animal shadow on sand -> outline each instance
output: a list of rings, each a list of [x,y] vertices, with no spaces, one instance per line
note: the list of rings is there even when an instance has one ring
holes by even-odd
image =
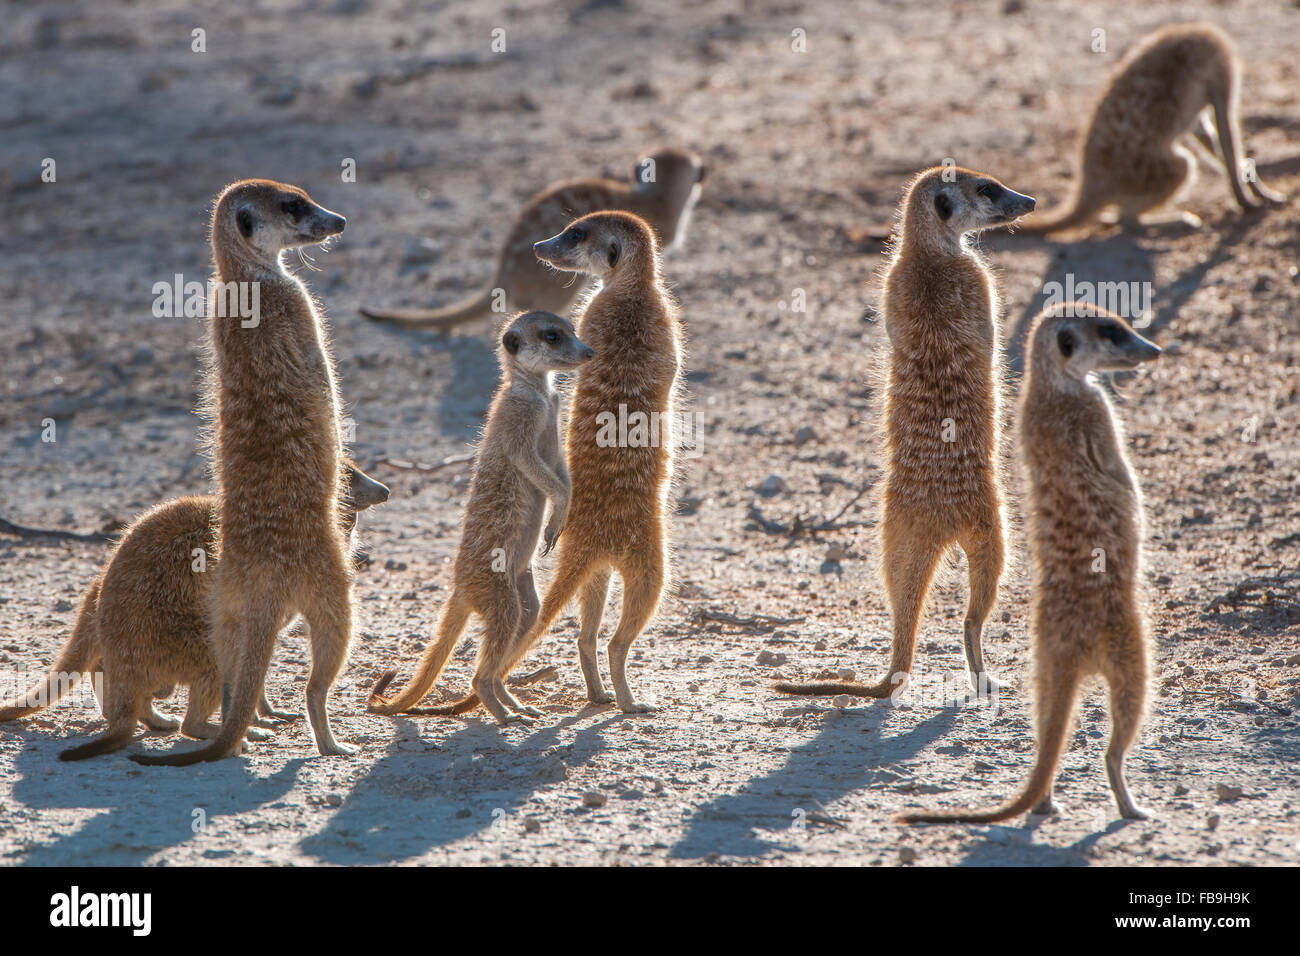
[[[519,821],[513,817],[539,788],[565,779],[566,767],[587,763],[605,748],[601,724],[577,731],[571,743],[559,744],[563,729],[591,715],[586,711],[537,728],[516,744],[510,739],[521,731],[516,727],[504,729],[486,719],[472,721],[435,744],[420,737],[421,729],[456,726],[447,722],[398,718],[397,734],[386,752],[353,787],[323,829],[300,842],[301,851],[324,862],[343,864],[402,862],[478,833],[488,836],[495,826],[508,827],[511,840],[518,838]]]
[[[144,768],[128,760],[126,754],[139,749],[138,742],[118,752],[79,762],[59,762],[57,753],[104,729],[99,721],[74,738],[25,727],[14,728],[23,745],[15,758],[14,797],[35,810],[99,808],[106,810],[84,824],[45,843],[30,842],[16,862],[26,865],[139,865],[153,855],[194,838],[196,822],[209,829],[224,826],[222,820],[250,812],[284,797],[293,787],[303,760],[295,758],[270,776],[256,776],[245,759],[235,758],[184,768]],[[170,713],[180,712],[178,707],[164,707]]]
[[[754,830],[790,831],[800,809],[810,815],[840,798],[876,784],[895,782],[899,777],[885,768],[915,756],[952,729],[960,711],[957,706],[940,709],[902,733],[892,733],[891,726],[899,723],[888,702],[850,711],[827,713],[816,736],[792,749],[785,763],[766,775],[752,779],[737,792],[720,796],[696,810],[686,832],[669,853],[676,859],[699,859],[712,855],[754,858],[800,849],[793,839],[779,842],[762,838]],[[832,760],[841,766],[832,769],[828,764]]]

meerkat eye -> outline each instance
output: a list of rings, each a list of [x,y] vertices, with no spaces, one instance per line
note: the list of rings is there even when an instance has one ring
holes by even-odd
[[[570,234],[574,242],[581,242],[585,240],[587,235],[586,230],[580,227],[574,227]]]
[[[553,329],[547,329],[542,334],[541,338],[549,344],[555,344],[559,342],[560,338],[559,334]]]
[[[1057,345],[1062,355],[1067,358],[1071,356],[1075,348],[1075,340],[1073,334],[1067,330],[1060,330],[1057,336]]]
[[[1116,324],[1112,323],[1109,323],[1098,326],[1098,333],[1099,337],[1113,345],[1118,346],[1123,344],[1126,338],[1123,330]]]
[[[305,204],[302,199],[297,197],[292,199],[281,201],[281,210],[285,213],[296,218],[301,217],[305,211]]]
[[[1000,196],[1002,191],[1000,187],[995,184],[989,183],[985,183],[978,188],[977,194],[991,201],[996,201]]]

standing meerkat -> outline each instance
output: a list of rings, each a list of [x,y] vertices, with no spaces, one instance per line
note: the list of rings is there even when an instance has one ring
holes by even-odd
[[[221,732],[208,747],[179,754],[131,756],[137,763],[179,765],[219,759],[237,751],[254,716],[278,633],[299,613],[309,628],[313,663],[305,691],[308,717],[320,754],[352,755],[356,750],[333,739],[325,702],[348,653],[353,628],[352,571],[340,513],[341,445],[338,391],[322,321],[306,286],[283,266],[282,252],[326,241],[344,230],[344,218],[318,205],[300,188],[266,180],[246,180],[228,186],[217,199],[210,229],[218,289],[244,282],[259,290],[259,312],[254,322],[225,316],[215,307],[210,321],[211,413],[217,423],[214,456],[220,503],[218,558],[211,607],[212,638],[224,684],[231,688],[230,708],[223,708]]]
[[[1081,150],[1075,198],[1059,211],[1028,219],[1021,228],[1027,233],[1044,234],[1087,226],[1109,207],[1118,207],[1120,222],[1127,226],[1173,218],[1167,214],[1147,215],[1176,202],[1193,184],[1196,165],[1190,146],[1205,160],[1225,174],[1237,204],[1244,211],[1262,202],[1278,204],[1286,198],[1262,185],[1245,167],[1239,121],[1239,67],[1230,37],[1208,22],[1168,26],[1145,37],[1118,65],[1095,108]],[[1187,212],[1180,217],[1193,226],[1201,221]]]
[[[559,270],[592,275],[602,283],[578,322],[578,333],[597,354],[577,372],[566,445],[572,489],[569,519],[560,542],[556,570],[536,621],[516,644],[494,678],[499,685],[576,593],[580,598],[579,656],[589,699],[598,705],[613,701],[626,713],[650,713],[656,708],[635,699],[626,677],[626,659],[632,643],[652,620],[664,589],[669,561],[667,518],[673,469],[673,425],[682,336],[676,304],[664,287],[654,230],[641,218],[624,212],[601,212],[582,217],[555,236],[535,245],[537,256]],[[595,648],[612,575],[616,570],[623,583],[622,611],[608,649],[613,698],[603,688]],[[476,705],[476,694],[447,707],[445,712],[462,713]],[[518,721],[542,715],[535,709],[510,715]],[[625,436],[614,423],[626,422]]]
[[[1073,725],[1078,690],[1082,679],[1100,673],[1110,686],[1112,729],[1105,762],[1110,785],[1122,816],[1141,819],[1149,815],[1132,801],[1124,777],[1125,756],[1140,730],[1147,696],[1149,635],[1138,589],[1142,547],[1143,510],[1138,485],[1125,455],[1122,431],[1104,391],[1092,379],[1093,373],[1131,369],[1158,356],[1162,350],[1133,331],[1123,319],[1103,309],[1081,303],[1070,303],[1048,309],[1030,326],[1028,362],[1020,405],[1020,430],[1029,487],[1026,515],[1034,588],[1032,612],[1038,750],[1033,770],[1019,797],[991,811],[909,812],[898,817],[904,822],[997,822],[1031,811],[1051,814],[1053,780]]]
[[[0,704],[0,722],[26,717],[56,703],[84,675],[103,674],[99,690],[108,730],[90,742],[61,752],[60,760],[78,760],[118,750],[132,740],[139,720],[155,732],[179,731],[190,738],[211,739],[220,729],[207,721],[220,701],[222,681],[208,635],[208,609],[215,566],[219,508],[216,496],[187,497],[167,501],[146,512],[125,531],[104,569],[91,584],[83,598],[72,634],[60,651],[50,673],[19,696]],[[389,489],[350,464],[343,513],[347,532],[354,527],[357,513],[387,499]],[[155,711],[153,703],[157,687],[189,686],[189,702],[182,724]],[[300,716],[273,711],[263,692],[257,711],[259,716],[292,719]],[[250,727],[248,737],[261,737]]]
[[[553,236],[578,217],[601,210],[622,210],[642,217],[654,228],[663,247],[674,247],[683,240],[693,208],[701,192],[707,169],[695,154],[679,149],[664,149],[638,162],[631,183],[601,178],[560,181],[531,197],[514,221],[501,252],[493,280],[486,289],[462,301],[436,309],[360,309],[365,317],[413,328],[448,328],[492,314],[495,304],[500,310],[535,309],[565,314],[584,290],[582,285],[539,262],[533,247],[539,238]],[[504,291],[504,303],[495,303],[496,289]]]
[[[375,685],[367,708],[372,712],[438,714],[457,712],[443,707],[413,708],[435,683],[473,613],[482,616],[484,627],[473,688],[498,721],[505,724],[513,714],[528,711],[503,685],[504,660],[537,617],[538,603],[531,567],[548,501],[553,509],[545,530],[545,548],[548,552],[565,529],[570,499],[570,481],[561,453],[558,427],[560,399],[552,383],[552,372],[576,369],[591,358],[594,351],[578,339],[569,321],[549,312],[531,311],[516,318],[502,335],[498,352],[503,374],[488,413],[475,464],[450,591],[440,617],[437,641],[426,648],[415,676],[398,695],[385,699],[384,692],[398,672],[388,670]]]
[[[1001,387],[997,327],[999,303],[993,275],[981,255],[966,241],[969,234],[1012,222],[1034,208],[1034,199],[1010,190],[989,176],[957,167],[936,167],[918,174],[902,199],[898,237],[885,277],[883,301],[889,345],[885,410],[887,469],[883,493],[882,546],[883,576],[894,620],[891,671],[875,685],[848,683],[777,684],[776,691],[794,694],[838,694],[882,698],[903,692],[911,670],[918,622],[937,563],[953,543],[961,546],[969,565],[970,596],[964,626],[964,646],[971,684],[981,695],[999,688],[985,669],[982,648],[983,623],[994,602],[1004,559],[1002,502],[997,463]]]

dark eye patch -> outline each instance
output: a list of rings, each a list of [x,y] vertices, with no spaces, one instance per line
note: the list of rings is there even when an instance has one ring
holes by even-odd
[[[1058,332],[1057,339],[1058,348],[1063,356],[1067,358],[1072,355],[1076,345],[1074,337],[1070,331],[1062,329]]]
[[[281,201],[281,210],[296,219],[300,218],[306,213],[306,204],[299,196],[294,198]]]
[[[994,183],[985,183],[977,189],[977,194],[991,201],[997,201],[1002,196],[1003,190],[1000,186]]]
[[[1122,345],[1125,341],[1127,336],[1124,330],[1118,325],[1114,323],[1105,323],[1098,326],[1098,334],[1100,338],[1116,346]]]

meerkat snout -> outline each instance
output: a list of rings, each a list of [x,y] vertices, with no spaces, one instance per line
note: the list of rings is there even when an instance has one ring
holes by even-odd
[[[516,366],[538,373],[569,370],[577,367],[593,357],[595,351],[579,340],[571,324],[565,319],[553,313],[541,310],[534,310],[518,316],[502,336],[502,347]]]
[[[1054,338],[1063,370],[1069,377],[1082,381],[1092,373],[1130,370],[1159,357],[1162,351],[1157,345],[1139,334],[1123,319],[1111,313],[1102,314],[1084,303],[1072,303],[1058,311],[1054,319],[1056,326]]]

